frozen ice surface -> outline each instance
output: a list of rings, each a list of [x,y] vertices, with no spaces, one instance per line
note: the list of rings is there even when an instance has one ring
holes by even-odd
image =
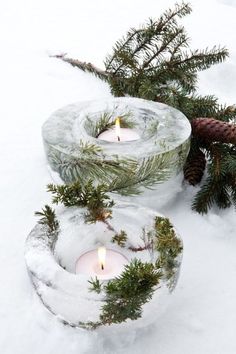
[[[142,187],[142,195],[137,198],[133,197],[126,199],[133,201],[139,200],[143,205],[150,206],[157,208],[168,202],[180,189],[182,177],[181,171],[189,150],[189,143],[191,128],[189,121],[181,112],[166,105],[159,103],[131,97],[122,97],[76,103],[63,107],[52,114],[43,125],[42,132],[45,150],[49,164],[52,169],[52,175],[56,176],[57,171],[61,179],[68,183],[78,180],[84,183],[91,177],[80,160],[92,159],[90,155],[86,156],[78,147],[80,142],[93,144],[102,149],[102,153],[96,156],[97,160],[103,162],[104,159],[108,161],[117,161],[117,157],[122,160],[127,158],[138,162],[140,166],[144,160],[156,156],[166,162],[158,168],[161,180],[151,186],[151,190]],[[140,139],[135,141],[118,143],[102,141],[91,134],[91,124],[87,117],[95,124],[105,112],[112,112],[111,121],[125,113],[131,113],[130,119],[135,125],[134,129],[139,133]],[[163,181],[161,171],[169,171]],[[103,177],[97,181],[101,183],[106,182]],[[118,178],[115,174],[109,178]],[[113,195],[116,199],[120,197]],[[76,159],[81,162],[76,163]]]

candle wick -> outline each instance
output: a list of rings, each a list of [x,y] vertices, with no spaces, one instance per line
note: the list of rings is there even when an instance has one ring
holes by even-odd
[[[105,265],[101,264],[101,269],[104,270],[104,266]]]
[[[120,137],[118,135],[117,137],[118,141],[120,141]]]

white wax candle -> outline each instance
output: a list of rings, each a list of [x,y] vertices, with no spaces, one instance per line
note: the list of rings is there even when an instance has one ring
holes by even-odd
[[[129,263],[126,257],[120,253],[114,250],[106,249],[105,256],[105,261],[102,267],[99,261],[98,256],[98,251],[96,248],[95,250],[89,251],[80,256],[76,263],[76,274],[83,274],[89,276],[93,278],[97,277],[98,279],[105,280],[111,279],[115,277],[120,275],[124,269],[124,266]]]
[[[128,128],[121,128],[120,125],[120,119],[121,118],[117,117],[115,122],[115,126],[110,129],[109,129],[102,133],[98,136],[98,139],[113,142],[117,142],[132,141],[140,139],[140,137],[138,133],[132,129]]]
[[[132,141],[140,139],[140,135],[135,131],[133,129],[127,128],[120,128],[120,140],[118,140],[118,136],[117,136],[115,127],[114,127],[102,133],[98,136],[98,139],[107,141],[112,142],[118,142]]]

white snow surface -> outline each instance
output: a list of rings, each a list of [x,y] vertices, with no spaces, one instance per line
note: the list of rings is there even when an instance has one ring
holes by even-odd
[[[0,304],[0,353],[5,354],[63,354],[100,353],[201,354],[236,354],[235,328],[236,324],[236,231],[236,221],[234,208],[223,211],[213,208],[207,216],[201,216],[190,210],[191,200],[197,189],[183,185],[175,201],[159,211],[171,218],[183,239],[185,248],[181,276],[176,290],[172,295],[169,307],[156,324],[138,333],[128,332],[119,337],[116,333],[91,332],[64,327],[44,309],[35,294],[26,271],[24,260],[24,239],[36,223],[33,213],[51,200],[44,188],[51,180],[43,150],[41,135],[41,125],[53,111],[67,104],[79,101],[111,97],[109,86],[90,75],[83,73],[56,59],[49,58],[47,54],[63,52],[101,67],[104,58],[116,40],[122,36],[131,26],[137,26],[150,16],[158,16],[165,9],[174,4],[174,0],[146,0],[92,1],[66,0],[16,1],[1,1],[0,22],[1,53],[0,72],[1,98],[0,113],[1,118],[0,141],[0,194],[1,198],[0,277],[1,281]],[[192,39],[192,47],[199,48],[221,44],[229,48],[231,55],[226,62],[200,74],[199,91],[204,94],[216,94],[223,103],[235,104],[236,80],[236,46],[235,42],[236,24],[236,0],[193,0],[193,14],[183,20]]]

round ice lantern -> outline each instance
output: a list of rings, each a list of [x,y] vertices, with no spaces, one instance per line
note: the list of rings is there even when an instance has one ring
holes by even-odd
[[[173,188],[169,185],[171,180],[179,175],[186,160],[189,151],[191,128],[189,121],[180,111],[161,103],[135,98],[122,97],[94,101],[90,101],[73,104],[60,109],[51,115],[43,125],[42,132],[47,159],[52,170],[58,173],[61,179],[68,184],[79,180],[83,185],[90,179],[99,183],[107,183],[109,191],[131,197],[141,193],[149,202],[155,193],[147,191],[151,189],[156,190],[159,198],[155,202],[156,207],[161,200],[169,200],[165,193],[174,193],[174,189],[179,189],[180,183],[178,179],[173,184]]]

